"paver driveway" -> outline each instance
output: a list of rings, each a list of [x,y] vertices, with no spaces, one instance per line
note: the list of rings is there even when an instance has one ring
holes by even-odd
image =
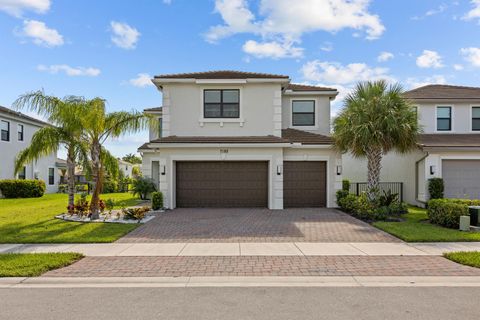
[[[126,243],[137,242],[277,242],[400,242],[400,240],[365,223],[335,209],[319,208],[307,208],[278,210],[237,208],[233,209],[208,209],[204,208],[188,209],[181,209],[167,211],[117,241]]]

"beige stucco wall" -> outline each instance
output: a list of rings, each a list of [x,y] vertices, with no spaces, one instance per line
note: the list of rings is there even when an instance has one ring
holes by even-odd
[[[426,154],[419,150],[403,155],[398,154],[393,152],[386,155],[382,160],[381,181],[386,182],[403,182],[404,201],[414,205],[421,205],[416,199],[415,188],[416,162],[422,159]],[[367,182],[367,160],[355,158],[349,153],[343,155],[343,177],[353,182]]]
[[[330,101],[329,97],[324,96],[288,95],[283,95],[282,98],[282,128],[294,128],[319,134],[330,135]],[[315,102],[316,122],[315,126],[300,126],[296,127],[292,126],[292,100],[314,100]]]
[[[437,133],[436,128],[436,106],[452,106],[452,131],[447,132],[446,134],[451,133],[471,133],[471,106],[480,106],[480,101],[468,101],[464,102],[452,101],[433,101],[431,102],[419,102],[413,103],[417,106],[419,122],[423,127],[424,133]],[[445,133],[445,131],[440,131],[440,133]]]
[[[163,85],[163,124],[164,136],[172,135],[183,136],[251,136],[280,135],[281,123],[281,85],[272,83],[220,84],[212,84],[177,83]],[[203,89],[240,89],[240,119],[203,119]],[[274,119],[275,112],[279,113]]]

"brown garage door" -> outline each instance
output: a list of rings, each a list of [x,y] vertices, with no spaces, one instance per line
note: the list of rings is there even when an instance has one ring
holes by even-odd
[[[284,164],[284,192],[283,190],[284,204],[284,208],[293,207],[326,207],[326,162],[320,161],[285,161]]]
[[[268,162],[262,162],[210,161],[208,162],[176,162],[176,207],[268,207]]]

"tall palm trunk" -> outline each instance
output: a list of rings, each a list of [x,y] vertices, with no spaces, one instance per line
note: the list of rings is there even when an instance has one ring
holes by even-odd
[[[370,201],[376,200],[378,194],[380,177],[381,166],[382,154],[382,150],[379,148],[369,148],[366,153],[367,153],[367,163],[368,175],[367,179],[368,185],[367,195]]]
[[[100,154],[101,156],[101,146],[98,141],[94,141],[92,145],[91,154],[92,168],[93,178],[94,184],[92,197],[90,206],[91,214],[91,219],[99,219],[99,205],[100,195],[102,187],[102,182],[103,177],[102,172]]]
[[[67,171],[68,177],[67,175],[68,183],[68,203],[69,207],[74,205],[75,181],[75,156],[74,151],[72,146],[71,145],[68,149],[67,160]]]

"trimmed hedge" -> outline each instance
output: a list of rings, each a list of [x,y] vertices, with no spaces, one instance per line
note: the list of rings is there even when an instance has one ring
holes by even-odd
[[[444,182],[442,178],[432,178],[428,180],[428,192],[429,190],[430,199],[442,199],[444,196]]]
[[[397,201],[392,202],[387,205],[381,205],[378,203],[369,201],[365,193],[363,193],[359,196],[352,194],[345,194],[345,190],[339,190],[337,193],[337,203],[343,211],[363,220],[372,221],[386,220],[391,217],[397,217],[408,212],[407,204]]]
[[[480,205],[480,200],[460,199],[433,199],[428,202],[428,208],[427,212],[429,219],[431,223],[450,228],[459,228],[459,224],[460,216],[465,215],[469,216],[468,206],[476,206]]]
[[[46,188],[45,182],[41,180],[28,180],[12,179],[10,180],[0,180],[0,193],[6,198],[30,198],[41,197],[44,195]]]
[[[153,210],[157,210],[162,209],[164,205],[163,196],[162,192],[152,192],[151,196],[152,198],[151,203],[152,201],[152,208]]]

